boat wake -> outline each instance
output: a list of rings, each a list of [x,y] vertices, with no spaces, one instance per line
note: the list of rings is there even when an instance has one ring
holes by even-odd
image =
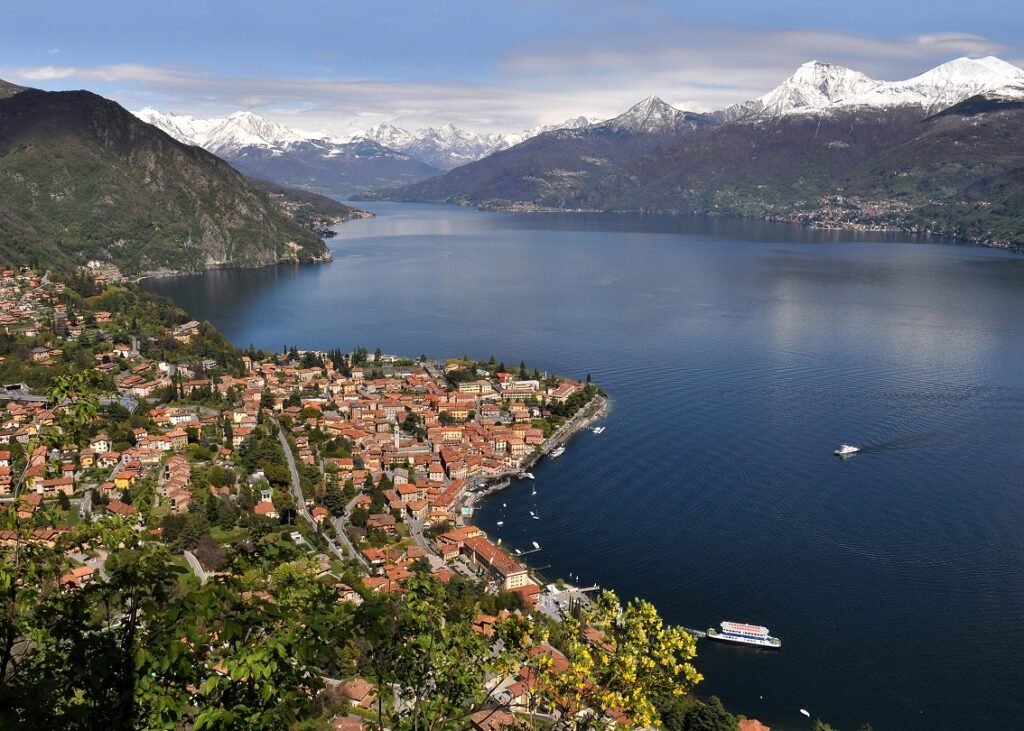
[[[939,449],[945,450],[978,447],[1005,446],[1012,446],[1024,443],[1019,439],[1012,438],[989,440],[975,440],[965,439],[963,433],[955,434],[943,434],[938,431],[880,441],[858,444],[859,449],[858,454],[868,454],[895,453]]]

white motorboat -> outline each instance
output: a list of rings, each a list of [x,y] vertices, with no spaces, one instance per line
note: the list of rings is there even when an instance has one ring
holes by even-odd
[[[524,472],[523,477],[530,480],[534,480],[535,476],[530,472]]]
[[[592,430],[594,434],[601,434],[605,430],[605,426],[597,426],[599,427],[594,427]]]
[[[555,448],[551,451],[549,456],[553,459],[555,459],[561,456],[565,453],[565,447],[561,446]]]
[[[846,444],[842,444],[838,449],[834,451],[834,455],[841,457],[849,457],[861,451],[859,447]]]

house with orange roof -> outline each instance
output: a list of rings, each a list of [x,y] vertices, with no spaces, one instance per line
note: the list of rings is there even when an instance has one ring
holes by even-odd
[[[275,519],[279,517],[279,514],[272,501],[267,500],[263,500],[254,505],[254,513],[258,516]]]

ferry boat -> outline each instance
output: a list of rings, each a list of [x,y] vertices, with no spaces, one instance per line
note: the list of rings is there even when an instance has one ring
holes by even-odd
[[[835,450],[834,454],[839,457],[846,457],[851,456],[859,452],[861,448],[846,444],[842,444],[839,449]]]
[[[721,631],[710,627],[707,631],[707,638],[715,640],[775,649],[781,648],[781,640],[769,635],[769,631],[766,627],[742,623],[724,621],[720,623]]]
[[[553,459],[557,458],[561,456],[565,453],[565,447],[561,446],[555,448],[550,452],[549,456]]]

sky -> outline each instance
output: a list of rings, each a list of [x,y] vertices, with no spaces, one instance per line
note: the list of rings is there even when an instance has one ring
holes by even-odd
[[[691,0],[672,2],[653,0],[525,0],[293,1],[177,0],[173,3],[110,0],[36,0],[7,4],[0,33],[0,79],[48,90],[87,88],[135,110],[145,107],[208,118],[247,109],[294,128],[343,136],[386,120],[408,128],[449,123],[478,132],[512,132],[581,115],[604,120],[653,94],[680,108],[705,112],[766,93],[810,59],[845,65],[882,80],[907,78],[954,57],[995,55],[1024,67],[1024,11],[1019,0]]]

